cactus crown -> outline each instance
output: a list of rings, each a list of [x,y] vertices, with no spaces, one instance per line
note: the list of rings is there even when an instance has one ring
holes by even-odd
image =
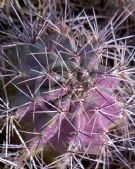
[[[1,81],[0,79],[1,92],[0,96],[1,122],[6,139],[3,145],[4,156],[13,159],[10,155],[10,147],[15,147],[16,157],[18,159],[15,163],[8,161],[8,165],[22,166],[28,159],[33,167],[38,168],[35,164],[40,163],[37,158],[43,147],[47,153],[53,150],[58,154],[65,154],[59,158],[63,161],[63,166],[67,166],[65,156],[69,161],[71,157],[76,158],[92,159],[88,156],[97,154],[97,156],[108,154],[109,148],[119,153],[119,157],[124,159],[120,151],[115,144],[115,139],[120,137],[115,132],[116,128],[120,128],[123,123],[127,111],[133,111],[124,107],[125,103],[132,102],[134,89],[133,69],[130,62],[134,62],[134,52],[132,46],[128,47],[124,40],[132,37],[126,37],[122,38],[118,37],[117,30],[121,23],[126,19],[127,15],[126,10],[119,16],[117,15],[111,18],[106,25],[98,25],[98,20],[93,9],[93,17],[89,17],[84,11],[76,18],[67,18],[61,19],[56,17],[52,17],[44,15],[44,17],[34,16],[35,20],[31,26],[30,20],[27,20],[24,13],[22,14],[11,4],[11,6],[16,15],[18,24],[13,24],[15,21],[8,20],[10,27],[12,22],[14,28],[8,28],[5,37],[9,40],[4,40],[1,48],[0,65]],[[52,166],[61,161],[59,159],[48,165],[42,164],[42,168]],[[82,168],[82,163],[76,161],[74,165]],[[130,166],[125,161],[125,166]],[[122,15],[126,18],[121,19]],[[29,157],[24,159],[24,156]],[[17,138],[15,142],[15,135]]]

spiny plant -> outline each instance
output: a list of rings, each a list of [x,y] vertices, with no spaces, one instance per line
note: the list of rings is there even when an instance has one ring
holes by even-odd
[[[134,46],[131,45],[131,41],[135,37],[132,35],[119,36],[123,29],[120,25],[134,12],[127,9],[120,13],[117,13],[111,18],[96,16],[94,9],[93,16],[89,16],[84,11],[80,12],[78,16],[71,17],[71,11],[68,11],[67,2],[66,3],[63,16],[57,9],[57,2],[47,1],[43,2],[48,5],[38,13],[38,6],[30,5],[28,9],[24,11],[19,9],[19,1],[11,1],[8,10],[12,13],[6,17],[4,9],[1,10],[1,28],[0,71],[0,114],[1,136],[0,147],[1,153],[0,157],[1,165],[5,168],[32,168],[36,169],[40,168],[44,169],[53,168],[92,168],[111,168],[115,167],[119,168],[123,166],[130,169],[133,168],[132,160],[128,159],[126,154],[129,153],[134,157],[134,115],[135,80],[134,67],[135,62],[134,55]],[[26,3],[31,1],[24,1],[24,7]],[[18,7],[15,3],[18,2]]]

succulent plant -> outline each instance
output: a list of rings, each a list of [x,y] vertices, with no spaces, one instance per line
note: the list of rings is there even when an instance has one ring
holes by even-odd
[[[34,13],[30,7],[30,14],[28,18],[23,15],[11,3],[11,7],[16,15],[16,20],[9,20],[9,26],[6,33],[3,27],[1,31],[4,36],[1,44],[0,67],[0,87],[1,85],[0,96],[1,130],[3,137],[1,144],[1,154],[0,161],[8,166],[16,168],[62,168],[84,168],[82,160],[86,160],[90,161],[89,168],[98,168],[101,164],[105,169],[111,163],[115,165],[115,160],[112,156],[117,157],[117,161],[121,161],[127,168],[131,168],[131,164],[126,159],[122,153],[126,147],[134,154],[133,143],[133,139],[130,134],[129,130],[134,127],[134,105],[135,87],[134,65],[135,61],[134,56],[134,46],[127,44],[129,39],[132,39],[134,36],[119,37],[119,32],[117,31],[120,26],[132,12],[127,13],[125,9],[121,14],[117,14],[110,19],[105,18],[98,24],[99,20],[93,9],[93,17],[89,17],[84,11],[74,18],[68,18],[65,7],[65,15],[61,20],[61,17],[53,14],[56,13],[49,7],[50,13],[38,16],[30,16]],[[47,158],[51,160],[47,163]],[[13,23],[17,20],[17,24]],[[10,25],[14,25],[12,29]],[[5,22],[4,19],[0,19]],[[105,24],[108,19],[108,23]]]

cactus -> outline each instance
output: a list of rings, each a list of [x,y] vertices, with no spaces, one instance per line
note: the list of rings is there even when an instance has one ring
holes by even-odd
[[[132,168],[132,164],[126,158],[123,153],[127,147],[129,152],[134,153],[132,132],[129,131],[134,127],[134,98],[135,94],[134,87],[135,83],[134,70],[134,46],[127,43],[135,36],[119,37],[119,32],[117,31],[132,12],[128,13],[125,9],[120,15],[116,14],[110,19],[106,25],[107,18],[98,24],[98,19],[93,9],[93,17],[89,17],[84,11],[74,18],[72,17],[66,17],[67,8],[65,8],[65,16],[61,19],[57,12],[52,10],[54,6],[48,7],[48,12],[37,13],[37,9],[31,5],[29,10],[25,13],[14,7],[12,1],[10,7],[15,15],[15,19],[7,18],[1,10],[1,14],[5,17],[0,21],[5,24],[7,29],[2,28],[1,33],[3,34],[1,43],[0,68],[0,81],[1,91],[0,95],[1,131],[3,138],[1,141],[1,153],[0,160],[6,167],[17,168],[57,168],[84,168],[84,160],[89,161],[89,168],[95,168],[116,166],[116,161],[120,161],[126,168]],[[8,19],[8,24],[3,20]]]

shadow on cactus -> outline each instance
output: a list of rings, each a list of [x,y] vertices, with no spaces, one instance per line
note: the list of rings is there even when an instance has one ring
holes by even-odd
[[[126,167],[130,168],[130,165],[124,157],[121,152],[122,147],[115,145],[116,139],[122,139],[118,135],[112,133],[117,129],[124,131],[125,119],[129,118],[130,126],[134,125],[131,116],[133,112],[132,108],[128,108],[128,104],[133,103],[134,93],[134,69],[130,65],[130,61],[134,62],[134,52],[133,47],[125,44],[133,36],[126,36],[122,38],[118,37],[117,29],[126,19],[130,14],[125,11],[119,16],[117,15],[111,18],[106,26],[98,25],[98,19],[93,11],[93,17],[87,16],[85,11],[76,18],[66,19],[62,21],[57,19],[56,21],[45,17],[43,23],[45,28],[40,35],[36,38],[36,42],[27,43],[25,40],[20,44],[14,41],[11,45],[3,45],[1,49],[0,65],[1,77],[0,85],[2,86],[0,97],[1,125],[2,133],[5,133],[5,139],[1,145],[3,153],[1,162],[6,163],[11,166],[26,166],[29,168],[64,167],[78,167],[83,168],[82,159],[86,159],[91,161],[90,155],[94,155],[96,166],[102,164],[106,167],[107,159],[111,158],[111,152],[118,155],[118,159],[122,161]],[[51,158],[51,163],[48,164],[40,158],[47,158]],[[48,157],[50,152],[54,158]],[[45,157],[42,157],[43,149]]]

